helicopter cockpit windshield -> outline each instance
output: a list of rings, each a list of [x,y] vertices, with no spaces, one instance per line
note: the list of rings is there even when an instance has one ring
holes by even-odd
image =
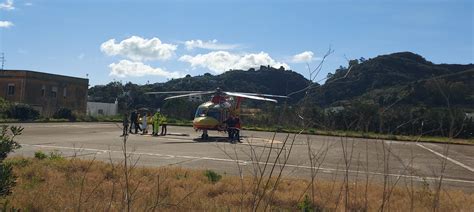
[[[195,118],[202,117],[211,117],[219,121],[222,121],[223,114],[225,118],[227,116],[225,116],[228,112],[228,105],[207,105],[205,106],[201,106],[197,109],[195,114]]]
[[[198,108],[195,114],[195,118],[200,117],[205,117],[207,112],[207,107],[198,107]]]
[[[215,119],[220,121],[221,119],[221,111],[217,108],[209,108],[209,110],[207,112],[207,116],[210,117],[214,118]]]

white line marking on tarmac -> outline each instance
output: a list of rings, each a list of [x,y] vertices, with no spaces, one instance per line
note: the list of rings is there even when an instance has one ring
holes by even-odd
[[[433,153],[434,154],[441,157],[441,158],[446,159],[451,162],[464,168],[472,172],[474,172],[474,168],[472,168],[462,163],[444,155],[433,150],[421,144],[418,144],[417,142],[417,146],[418,146]]]
[[[264,165],[266,162],[262,162],[239,160],[207,157],[189,156],[173,155],[161,154],[157,153],[135,152],[129,152],[129,154],[142,155],[155,156],[169,158],[183,158],[187,159],[208,160],[213,161],[228,162],[244,164],[257,164]],[[386,176],[396,177],[398,178],[402,177],[407,178],[412,178],[418,181],[427,181],[425,180],[434,181],[439,180],[439,177],[425,177],[412,175],[396,174],[388,174],[376,172],[369,172],[352,170],[348,170],[349,173],[366,174]],[[67,147],[61,146],[47,145],[23,144],[21,145],[27,146],[45,148],[61,149],[76,150],[81,150],[96,151],[101,154],[104,153],[118,153],[122,154],[122,151],[85,148]],[[343,172],[347,171],[343,169],[325,168],[321,168],[299,165],[286,164],[274,163],[268,163],[268,165],[284,166],[288,167],[308,169],[316,169],[321,170],[326,173],[337,172]],[[451,182],[461,183],[474,184],[474,180],[467,180],[448,178],[443,178],[444,181]]]

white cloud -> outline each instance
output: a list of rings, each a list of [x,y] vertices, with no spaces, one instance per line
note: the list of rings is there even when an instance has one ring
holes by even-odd
[[[11,22],[7,21],[0,21],[0,28],[9,28],[10,27],[15,25]]]
[[[186,47],[187,50],[191,50],[195,48],[198,48],[212,50],[228,50],[237,48],[240,45],[234,44],[225,44],[217,43],[219,42],[215,39],[213,40],[206,41],[198,40],[193,40],[185,41],[184,43]]]
[[[148,65],[144,64],[140,62],[135,62],[127,60],[122,60],[117,63],[113,63],[108,66],[111,70],[109,76],[126,77],[140,77],[149,75],[160,76],[168,78],[179,78],[184,76],[178,72],[169,72],[163,69],[159,68],[154,68]]]
[[[230,53],[226,51],[215,51],[205,54],[199,54],[195,56],[185,55],[179,58],[180,61],[187,62],[194,68],[199,66],[202,67],[207,68],[216,73],[222,73],[231,69],[239,69],[246,70],[250,68],[257,68],[262,65],[269,65],[273,67],[278,68],[282,65],[285,69],[289,69],[288,65],[284,63],[278,62],[271,58],[268,54],[264,52],[241,55],[235,54]]]
[[[313,58],[314,53],[311,51],[306,51],[299,54],[297,54],[293,56],[291,61],[295,63],[303,63],[310,62],[314,59]]]
[[[24,3],[25,6],[33,6],[33,3],[29,2]]]
[[[115,39],[111,39],[101,44],[101,51],[110,56],[120,55],[135,61],[158,60],[166,60],[171,58],[176,50],[178,46],[170,44],[162,43],[161,40],[155,37],[151,39],[146,39],[136,36],[131,37],[121,41],[120,43],[116,43]]]
[[[0,10],[11,10],[15,9],[14,5],[13,0],[6,0],[5,2],[1,3],[0,4]]]

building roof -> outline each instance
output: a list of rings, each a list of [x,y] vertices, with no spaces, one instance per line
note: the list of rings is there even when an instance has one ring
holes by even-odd
[[[25,75],[31,74],[46,75],[58,77],[63,77],[75,79],[80,80],[86,80],[88,81],[90,79],[77,77],[63,75],[55,74],[48,73],[35,71],[27,70],[15,70],[3,69],[5,70],[0,70],[0,76],[2,72],[3,73],[10,72],[25,73]]]

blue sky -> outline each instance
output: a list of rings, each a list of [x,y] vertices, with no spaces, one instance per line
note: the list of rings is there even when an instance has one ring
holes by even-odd
[[[5,53],[5,69],[23,69],[90,78],[90,85],[105,84],[114,80],[141,84],[159,82],[189,74],[193,76],[208,73],[217,74],[232,69],[247,68],[260,65],[285,66],[308,77],[306,63],[314,68],[330,46],[335,51],[328,58],[318,79],[321,79],[341,65],[347,65],[346,58],[371,58],[379,55],[402,51],[415,52],[436,63],[456,63],[465,64],[474,62],[473,31],[473,1],[442,0],[380,1],[289,1],[250,1],[218,0],[194,1],[166,1],[138,0],[134,1],[90,0],[75,1],[57,0],[0,0],[0,51]]]

